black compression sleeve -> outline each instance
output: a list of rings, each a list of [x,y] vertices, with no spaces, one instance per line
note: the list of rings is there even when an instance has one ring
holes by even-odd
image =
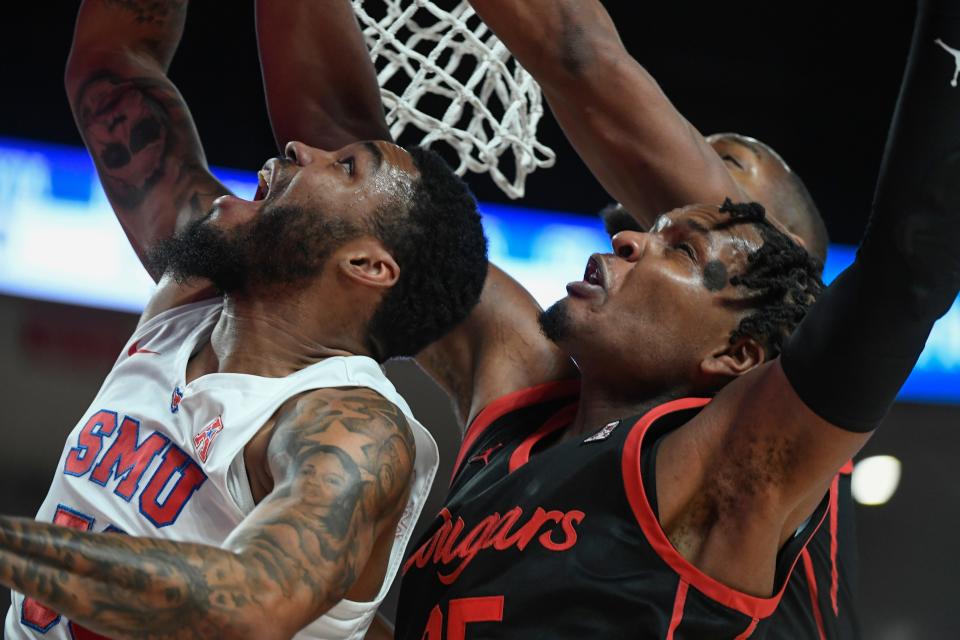
[[[782,354],[782,365],[791,385],[808,407],[831,424],[853,431],[864,432],[877,428],[920,354],[934,322],[950,308],[960,288],[960,88],[951,83],[960,67],[960,0],[922,0],[901,91],[888,140],[870,222],[854,263],[828,288],[806,316]]]

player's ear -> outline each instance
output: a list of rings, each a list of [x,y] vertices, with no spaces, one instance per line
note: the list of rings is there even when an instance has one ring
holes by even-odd
[[[758,341],[750,337],[742,336],[712,353],[702,360],[700,366],[701,373],[709,378],[735,378],[746,373],[764,362],[766,358],[765,349]]]
[[[337,262],[338,268],[343,275],[366,286],[381,288],[389,288],[395,285],[399,278],[400,268],[391,254],[378,239],[369,236],[365,236],[346,243],[337,253]]]

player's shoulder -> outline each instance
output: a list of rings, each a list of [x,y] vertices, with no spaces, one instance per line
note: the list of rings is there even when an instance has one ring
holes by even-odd
[[[371,508],[375,513],[391,514],[402,504],[414,472],[416,448],[413,432],[406,416],[396,405],[372,389],[364,387],[334,387],[307,391],[289,400],[278,412],[268,447],[268,464],[274,478],[285,477],[289,480],[319,477],[329,472],[331,464],[348,474],[342,478],[358,486],[370,486],[376,499]]]
[[[278,409],[272,446],[283,446],[291,440],[300,441],[304,439],[321,440],[366,438],[381,443],[394,438],[401,438],[412,451],[414,446],[413,432],[410,423],[401,408],[372,388],[360,386],[326,387],[307,391],[291,398]]]

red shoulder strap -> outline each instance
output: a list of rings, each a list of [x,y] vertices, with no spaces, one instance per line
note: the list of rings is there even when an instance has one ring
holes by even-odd
[[[460,471],[466,456],[478,439],[493,422],[509,413],[525,407],[567,396],[574,396],[579,393],[580,385],[580,379],[570,379],[561,381],[553,381],[518,390],[496,399],[486,406],[474,419],[467,428],[464,438],[458,453],[450,482],[453,483]]]

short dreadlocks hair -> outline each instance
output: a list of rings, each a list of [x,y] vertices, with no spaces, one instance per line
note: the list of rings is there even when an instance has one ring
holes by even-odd
[[[467,186],[436,153],[420,147],[407,148],[420,174],[412,186],[412,193],[378,212],[373,219],[373,232],[384,244],[400,267],[400,278],[384,297],[368,326],[368,348],[380,363],[390,358],[412,356],[450,330],[465,317],[478,301],[487,274],[487,247],[476,203]]]
[[[731,343],[742,337],[750,337],[763,344],[768,360],[780,354],[786,341],[824,288],[820,276],[820,262],[767,220],[763,206],[754,202],[734,204],[726,198],[719,212],[730,214],[730,220],[724,226],[748,223],[755,225],[763,241],[762,246],[748,256],[746,271],[730,279],[730,284],[747,289],[749,293],[746,303],[754,312],[742,319],[730,338]]]

